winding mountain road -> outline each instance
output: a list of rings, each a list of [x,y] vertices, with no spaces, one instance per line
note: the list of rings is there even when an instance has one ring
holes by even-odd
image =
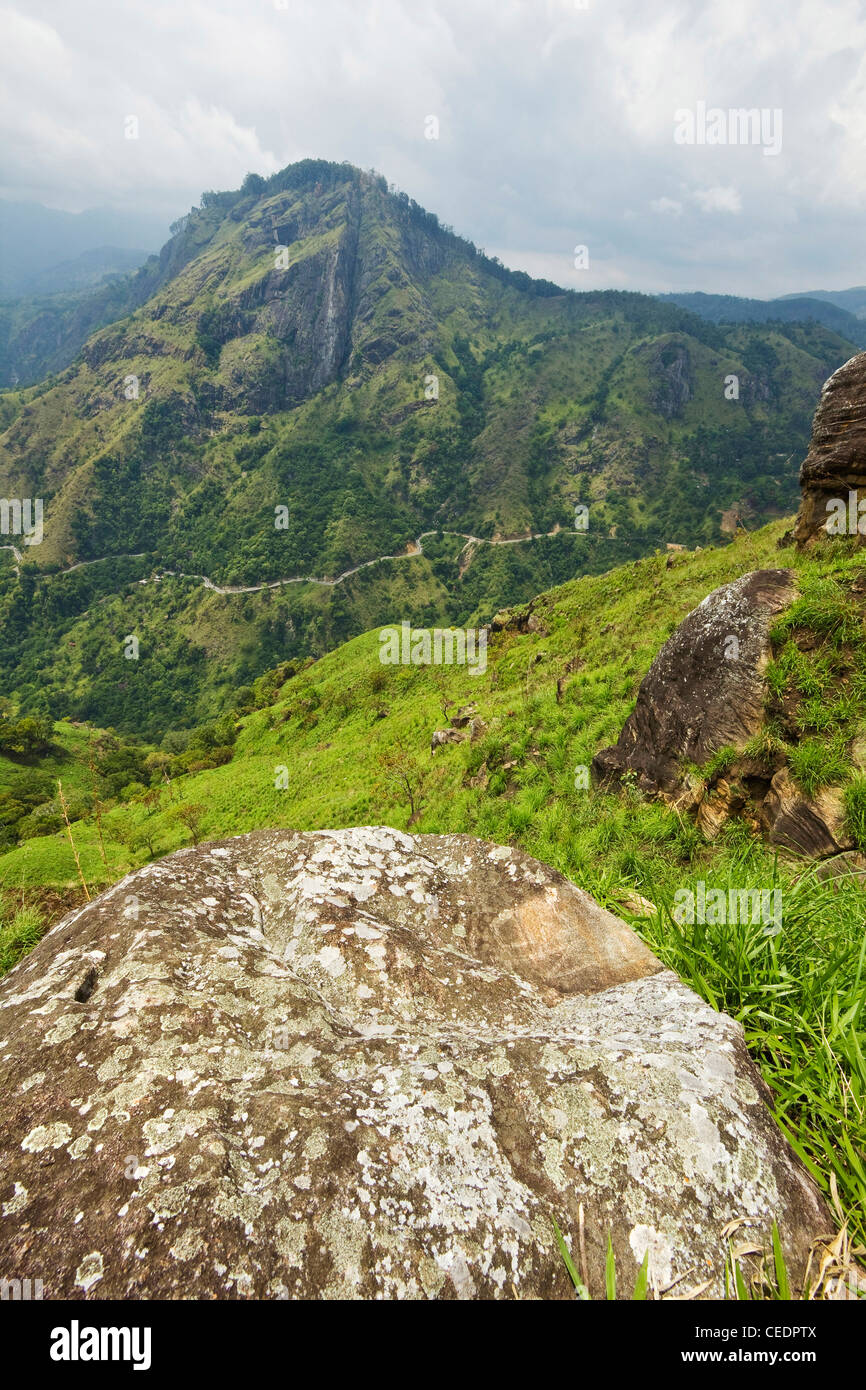
[[[334,578],[307,576],[294,576],[252,585],[219,585],[205,575],[165,569],[154,571],[154,579],[165,575],[199,580],[206,589],[221,595],[245,594],[295,584],[310,584],[329,587],[334,587],[365,569],[387,561],[400,561],[415,558],[424,553],[423,540],[430,536],[439,534],[463,538],[465,542],[458,555],[459,560],[472,545],[513,545],[556,536],[563,528],[557,524],[550,532],[507,538],[484,538],[461,532],[430,530],[419,535],[404,552],[379,556],[349,569]],[[128,555],[108,556],[78,562],[56,573],[62,575],[112,559],[133,558],[145,558],[147,552]],[[16,560],[15,570],[17,574],[24,557],[12,544],[0,548],[13,550]]]

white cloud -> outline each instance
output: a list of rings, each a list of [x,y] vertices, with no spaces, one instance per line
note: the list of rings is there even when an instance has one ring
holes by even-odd
[[[150,0],[146,5],[120,6],[110,0],[8,0],[0,10],[0,81],[9,95],[0,114],[0,139],[6,154],[0,194],[70,208],[110,203],[177,216],[206,188],[236,187],[249,168],[265,173],[301,157],[318,156],[376,168],[458,229],[514,264],[562,265],[562,283],[653,285],[766,294],[862,281],[862,219],[866,197],[866,12],[860,0],[733,0],[716,7],[699,0],[621,0],[614,6],[593,0],[585,11],[568,0],[294,0],[282,11],[270,0]],[[673,112],[700,102],[713,106],[783,109],[785,140],[780,156],[769,159],[757,147],[688,147],[673,142]],[[579,242],[591,246],[591,272],[573,272],[571,250]],[[140,117],[140,140],[123,140],[123,120],[130,113]],[[426,115],[440,119],[440,139],[424,140]],[[740,254],[728,254],[731,216],[736,215]]]
[[[650,207],[652,211],[662,215],[671,215],[680,216],[683,211],[683,205],[681,201],[666,197],[662,197],[657,199],[651,200]]]
[[[734,214],[742,212],[742,200],[739,191],[733,187],[717,186],[704,189],[697,189],[690,195],[692,200],[703,213],[711,214],[716,212]]]

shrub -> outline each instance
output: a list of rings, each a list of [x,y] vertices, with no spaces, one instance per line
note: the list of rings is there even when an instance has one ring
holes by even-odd
[[[811,795],[821,787],[846,782],[850,773],[850,764],[843,746],[821,739],[808,739],[788,748],[788,760],[792,775],[807,795]]]
[[[124,786],[121,791],[121,798],[124,802],[128,802],[142,795],[147,789],[143,783],[136,781],[132,781]]]
[[[27,907],[22,907],[8,916],[0,908],[0,976],[9,971],[39,941],[45,930],[46,924],[37,910]]]

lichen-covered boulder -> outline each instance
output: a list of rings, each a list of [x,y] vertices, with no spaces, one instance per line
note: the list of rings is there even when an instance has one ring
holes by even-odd
[[[271,830],[179,852],[136,873],[60,923],[0,985],[0,1271],[5,1278],[42,1278],[45,1298],[568,1297],[572,1290],[553,1238],[554,1217],[576,1250],[579,1204],[585,1209],[587,1279],[596,1297],[602,1292],[606,1236],[612,1234],[621,1294],[628,1296],[647,1248],[653,1286],[722,1296],[726,1222],[745,1219],[750,1240],[767,1242],[776,1218],[793,1276],[803,1269],[811,1242],[833,1228],[819,1196],[773,1122],[739,1025],[705,1005],[654,957],[627,927],[557,873],[519,852],[461,836],[416,836],[371,828],[312,833]]]
[[[683,789],[685,763],[703,764],[724,747],[742,748],[764,723],[764,672],[771,655],[769,632],[774,619],[794,598],[793,573],[788,569],[754,571],[711,592],[684,620],[662,648],[640,686],[634,710],[626,721],[616,744],[596,754],[592,769],[603,781],[633,771],[642,790],[672,794]]]

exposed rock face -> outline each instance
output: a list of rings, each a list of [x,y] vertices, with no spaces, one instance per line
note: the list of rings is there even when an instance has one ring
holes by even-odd
[[[848,506],[849,492],[858,492],[858,501],[866,501],[866,351],[855,356],[832,375],[825,385],[814,419],[810,448],[800,472],[802,499],[793,536],[802,547],[827,534],[828,502],[839,500]],[[863,544],[864,536],[855,528],[859,543]]]
[[[675,340],[670,340],[650,349],[650,379],[655,383],[651,396],[653,408],[659,411],[667,420],[681,414],[685,405],[691,398],[693,386],[692,382],[690,356],[686,344]]]
[[[431,755],[439,747],[463,742],[467,740],[474,743],[486,733],[487,727],[477,715],[477,710],[475,704],[459,707],[456,715],[450,717],[448,729],[434,731],[431,740]]]
[[[659,653],[640,686],[635,709],[625,723],[616,746],[598,752],[593,762],[594,773],[603,778],[634,771],[643,790],[673,793],[683,786],[682,764],[686,761],[701,765],[723,747],[741,748],[763,723],[764,670],[770,656],[769,630],[776,615],[790,604],[794,596],[793,573],[787,569],[754,571],[710,593],[684,620]]]
[[[655,1286],[710,1284],[708,1296],[721,1296],[726,1221],[747,1217],[750,1237],[764,1242],[776,1217],[792,1269],[802,1272],[810,1242],[833,1228],[827,1212],[771,1117],[738,1024],[701,1003],[618,921],[556,873],[519,852],[460,836],[412,837],[383,828],[314,833],[266,831],[181,852],[140,871],[61,922],[0,985],[0,1269],[5,1277],[42,1277],[46,1297],[570,1297],[570,1284],[555,1246],[550,1217],[572,1238],[585,1202],[589,1286],[600,1295],[608,1229],[612,1233],[622,1295],[628,1296],[647,1247]]]
[[[435,753],[437,748],[450,744],[457,744],[465,741],[467,737],[466,733],[458,729],[450,728],[443,730],[435,730],[432,735],[431,744],[431,753]]]
[[[592,771],[603,781],[634,773],[639,788],[693,814],[703,834],[712,840],[731,817],[739,817],[770,843],[799,856],[820,860],[854,848],[841,788],[821,788],[810,797],[796,783],[787,766],[784,752],[769,750],[753,757],[741,754],[705,779],[684,766],[689,762],[701,767],[721,748],[740,750],[765,725],[764,671],[771,652],[768,632],[774,619],[795,597],[791,570],[756,571],[711,593],[684,621],[662,649],[640,687],[634,711],[625,722],[617,744],[596,754]]]
[[[796,851],[809,858],[824,858],[854,847],[854,840],[847,831],[843,797],[837,788],[821,788],[810,799],[799,789],[786,768],[782,768],[774,775],[760,809],[760,818],[770,842]]]
[[[495,614],[491,622],[491,628],[495,632],[508,630],[523,633],[532,632],[542,637],[548,636],[548,630],[535,610],[536,606],[542,607],[547,596],[543,595],[538,598],[532,599],[528,603],[511,608],[501,610]]]
[[[850,851],[825,860],[815,868],[815,875],[819,880],[830,881],[837,885],[840,881],[854,880],[862,887],[866,887],[866,855],[858,851]]]

